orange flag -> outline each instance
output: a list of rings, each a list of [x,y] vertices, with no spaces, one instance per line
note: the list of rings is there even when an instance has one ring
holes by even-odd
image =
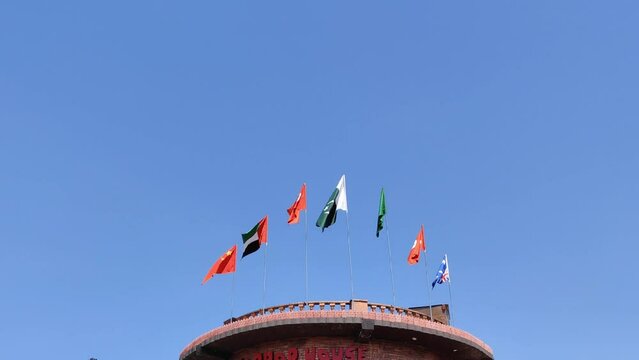
[[[268,216],[265,216],[260,222],[258,225],[258,231],[257,229],[258,234],[259,244],[263,244],[267,243],[268,231]]]
[[[408,263],[412,265],[417,263],[419,260],[421,251],[426,251],[424,232],[424,228],[422,224],[420,231],[409,253],[408,259]]]
[[[305,210],[307,206],[306,203],[306,185],[305,182],[302,186],[297,198],[295,201],[287,211],[289,215],[288,224],[295,224],[299,222],[299,215],[301,210]]]
[[[202,285],[212,278],[216,274],[221,274],[235,272],[236,270],[236,252],[238,246],[234,245],[217,260],[210,269],[202,281]]]

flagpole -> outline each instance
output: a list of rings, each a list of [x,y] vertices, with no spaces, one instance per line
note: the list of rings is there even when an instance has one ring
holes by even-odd
[[[307,211],[306,209],[304,210],[305,216],[305,302],[308,303],[308,222]]]
[[[348,211],[346,211],[346,215],[347,237],[348,248],[349,260],[350,281],[351,293],[351,300],[354,299],[353,275],[352,269],[352,265],[351,244],[350,237],[349,218]]]
[[[390,241],[388,217],[386,217],[386,226],[387,242],[388,246],[389,264],[391,279],[392,288],[393,302],[393,306],[395,306],[396,302],[396,296],[394,279],[392,263],[392,258]]]
[[[448,272],[448,277],[449,297],[449,325],[453,326],[452,325],[452,293],[451,286],[450,269],[447,257],[447,253],[445,256],[446,265],[446,269]]]
[[[452,325],[452,298],[451,283],[449,279],[448,283],[449,291],[449,303],[450,301],[449,308],[449,325],[453,326]]]
[[[263,279],[264,277],[263,286],[263,290],[262,313],[264,316],[265,312],[265,308],[266,290],[267,265],[267,259],[268,247],[268,243],[265,243],[264,260],[264,272]]]
[[[233,271],[232,280],[231,302],[231,322],[233,322],[234,310],[234,304],[235,286],[235,271]]]
[[[431,284],[429,282],[428,269],[427,262],[426,251],[424,251],[424,261],[426,272],[426,282],[428,298],[429,309],[430,319],[432,321],[434,321],[432,311],[432,305],[431,296],[432,286],[430,287],[427,286]]]

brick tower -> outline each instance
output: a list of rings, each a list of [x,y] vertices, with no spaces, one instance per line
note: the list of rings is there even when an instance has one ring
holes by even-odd
[[[179,360],[359,360],[363,359],[382,360],[413,360],[417,359],[436,360],[493,360],[493,354],[491,348],[473,335],[448,325],[448,305],[437,305],[432,307],[433,319],[429,315],[429,307],[407,309],[388,305],[371,303],[365,300],[294,303],[261,309],[227,321],[221,326],[202,335],[189,344],[181,353]]]

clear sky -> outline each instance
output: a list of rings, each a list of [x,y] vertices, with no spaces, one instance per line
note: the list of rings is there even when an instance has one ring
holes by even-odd
[[[374,238],[379,188],[385,186],[399,306],[427,304],[427,287],[444,252],[450,257],[454,324],[488,342],[499,359],[639,359],[636,343],[638,290],[636,258],[639,234],[639,4],[635,1],[273,1],[22,1],[0,2],[0,359],[39,357],[56,360],[97,358],[101,360],[146,359],[176,360],[185,344],[230,317],[232,275],[217,276],[203,287],[199,283],[212,263],[265,215],[271,216],[266,303],[270,305],[304,300],[304,225],[287,226],[285,209],[294,201],[302,181],[308,184],[310,298],[315,299],[349,299],[345,216],[323,233],[312,226],[343,172],[347,175],[355,296],[377,302],[392,302],[385,237]],[[263,255],[260,251],[237,264],[235,315],[258,309],[262,303]],[[422,264],[409,268],[405,259],[421,224],[426,227],[429,280]],[[447,287],[435,287],[432,303],[449,302]]]

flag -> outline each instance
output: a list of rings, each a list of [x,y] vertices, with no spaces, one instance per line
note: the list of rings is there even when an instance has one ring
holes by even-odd
[[[384,190],[382,187],[381,192],[379,206],[378,214],[377,227],[376,237],[379,237],[379,233],[383,228],[383,219],[386,213],[386,209],[385,198]]]
[[[247,233],[241,235],[244,243],[244,248],[242,258],[258,250],[261,244],[267,243],[268,217],[267,215],[256,225]]]
[[[336,209],[338,210],[342,210],[346,212],[348,211],[347,201],[346,188],[346,184],[345,175],[342,175],[336,187],[337,188],[339,192],[337,196],[336,204]]]
[[[299,222],[299,217],[300,211],[306,209],[306,184],[304,183],[301,188],[300,192],[297,197],[295,201],[287,211],[289,215],[288,224],[295,224]]]
[[[419,260],[421,251],[425,251],[426,249],[424,231],[424,227],[422,225],[415,241],[409,253],[408,259],[408,263],[412,265],[417,263]]]
[[[324,229],[335,223],[337,210],[342,210],[346,212],[348,211],[346,191],[346,183],[345,176],[343,174],[325,206],[316,222],[316,226],[321,228],[323,232]]]
[[[433,289],[436,284],[442,284],[446,282],[450,282],[449,268],[448,265],[447,255],[445,255],[444,258],[441,263],[437,274],[435,279],[432,283],[432,287]]]
[[[212,278],[216,274],[232,273],[236,271],[236,252],[238,246],[234,245],[217,260],[209,270],[202,282],[202,285]]]

